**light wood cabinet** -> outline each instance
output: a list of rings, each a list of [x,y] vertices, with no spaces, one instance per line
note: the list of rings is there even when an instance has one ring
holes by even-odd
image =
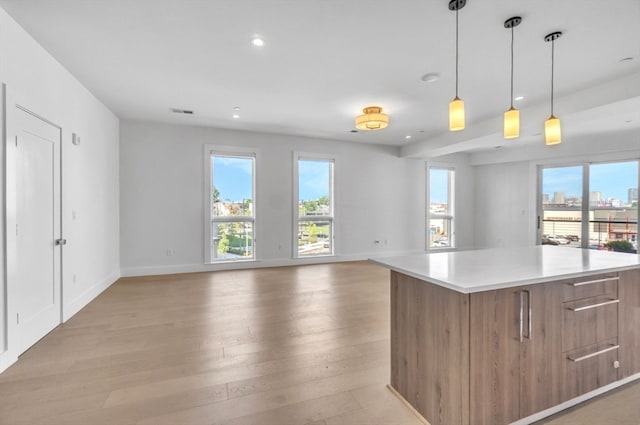
[[[640,268],[618,273],[608,273],[518,287],[464,294],[393,271],[391,275],[391,386],[433,425],[497,425],[510,423],[544,410],[608,384],[640,372]]]
[[[470,315],[473,319],[470,324],[470,414],[473,419],[472,423],[480,425],[485,424],[510,423],[520,418],[520,395],[517,390],[520,385],[520,310],[521,294],[517,289],[508,289],[482,292],[470,295]]]
[[[571,399],[618,380],[619,356],[619,310],[620,300],[618,292],[620,278],[617,272],[558,282],[563,288],[563,301],[562,305],[563,319],[562,323],[563,341],[562,346],[563,362],[562,401]]]
[[[625,378],[640,372],[640,269],[635,269],[626,271],[620,272],[619,289],[620,306],[619,307],[619,324],[620,362],[619,379]]]
[[[469,424],[469,363],[468,359],[469,345],[469,311],[468,296],[436,285],[427,284],[423,281],[392,271],[391,276],[391,386],[433,425],[446,424]]]
[[[563,367],[561,352],[562,334],[561,288],[552,282],[519,288],[511,288],[470,294],[472,324],[471,329],[470,371],[471,375],[471,416],[474,424],[506,424],[558,404],[562,401],[561,387]]]

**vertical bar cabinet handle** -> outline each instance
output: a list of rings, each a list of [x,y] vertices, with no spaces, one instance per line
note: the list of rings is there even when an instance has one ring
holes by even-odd
[[[519,310],[519,342],[523,342],[524,338],[523,334],[524,334],[524,301],[524,291],[520,291],[519,294],[519,303],[520,301]]]
[[[526,292],[527,296],[528,318],[528,328],[527,339],[531,339],[532,333],[532,313],[531,300],[531,296],[530,291],[527,290],[523,291]]]

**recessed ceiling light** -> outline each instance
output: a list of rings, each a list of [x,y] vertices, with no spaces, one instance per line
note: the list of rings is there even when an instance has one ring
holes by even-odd
[[[421,78],[422,81],[430,83],[438,80],[440,76],[438,73],[426,73],[428,74],[424,74]]]
[[[236,119],[240,118],[239,114],[233,114],[233,116],[232,117]]]
[[[519,101],[524,99],[526,97],[522,96],[518,96],[514,98],[515,101]]]
[[[411,135],[407,135],[406,134],[405,139],[410,139],[413,137]]]
[[[623,62],[632,61],[633,59],[633,57],[626,57],[621,59],[620,58],[619,62]]]
[[[261,47],[264,46],[264,41],[261,37],[257,36],[254,36],[251,41],[253,45],[257,47]]]

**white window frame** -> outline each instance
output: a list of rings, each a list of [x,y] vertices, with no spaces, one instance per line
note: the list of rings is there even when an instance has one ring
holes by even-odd
[[[304,259],[336,256],[336,240],[335,236],[336,216],[335,212],[336,194],[335,188],[336,174],[336,165],[337,161],[335,156],[311,153],[298,152],[294,152],[293,157],[293,226],[292,251],[294,259]],[[308,161],[322,161],[330,163],[329,190],[330,215],[318,216],[300,216],[299,211],[299,160]],[[300,256],[298,250],[298,239],[299,225],[300,221],[329,221],[331,224],[331,232],[329,236],[331,251],[327,254],[308,255]]]
[[[440,251],[453,250],[456,248],[455,233],[455,217],[456,213],[455,206],[455,196],[456,190],[455,183],[456,167],[451,165],[439,164],[432,164],[426,163],[426,185],[425,232],[425,251]],[[448,191],[447,195],[448,208],[449,212],[446,214],[432,214],[430,206],[431,204],[431,186],[430,188],[431,179],[430,172],[432,169],[437,170],[448,170]],[[430,221],[433,219],[449,220],[449,246],[437,247],[430,246]]]
[[[215,264],[258,261],[258,247],[256,223],[257,209],[257,181],[258,159],[259,155],[258,151],[254,149],[230,146],[210,145],[204,145],[204,228],[205,232],[204,251],[204,264]],[[219,156],[243,158],[250,158],[253,160],[252,167],[252,216],[244,216],[212,217],[211,213],[213,205],[212,201],[211,192],[213,187],[212,160],[213,156]],[[252,256],[248,257],[214,260],[212,258],[211,240],[213,239],[214,223],[224,223],[239,222],[251,223],[253,236],[252,243]]]

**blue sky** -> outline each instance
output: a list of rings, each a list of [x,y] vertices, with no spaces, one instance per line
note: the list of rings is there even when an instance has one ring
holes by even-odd
[[[320,161],[300,160],[298,170],[299,178],[299,196],[300,200],[314,200],[324,196],[329,196],[330,163],[326,161]]]
[[[215,186],[220,192],[220,200],[241,201],[252,197],[251,185],[252,181],[252,159],[242,158],[215,156],[212,162],[213,173],[212,178]],[[299,162],[299,174],[300,182],[299,187],[301,200],[310,200],[329,195],[330,164],[326,161],[312,161],[304,160]]]
[[[216,186],[220,192],[220,199],[238,201],[251,198],[252,170],[252,160],[245,158],[224,157],[218,156],[213,159],[213,178]],[[627,162],[600,164],[591,164],[590,169],[590,191],[601,191],[604,198],[615,198],[627,203],[628,197],[628,188],[637,188],[638,176],[638,165],[636,161]],[[317,199],[322,196],[328,196],[330,168],[328,161],[316,161],[304,160],[299,162],[299,188],[301,200]],[[582,168],[579,166],[565,167],[544,168],[543,173],[543,193],[552,197],[554,192],[565,192],[565,196],[582,197]],[[430,190],[431,202],[438,203],[447,202],[447,169],[431,169],[430,176]]]
[[[429,189],[430,203],[448,203],[448,169],[430,169],[430,187]]]
[[[590,192],[601,191],[604,199],[611,198],[618,199],[624,202],[628,202],[628,188],[638,188],[638,162],[625,162],[601,164],[591,164],[590,169],[590,183],[589,188]],[[565,196],[576,197],[582,197],[582,167],[578,166],[571,167],[549,168],[543,169],[543,184],[542,193],[552,197],[554,192],[565,192]]]
[[[252,159],[248,158],[241,158],[217,156],[212,159],[212,165],[213,173],[212,177],[214,186],[220,191],[220,200],[240,201],[252,198]]]

